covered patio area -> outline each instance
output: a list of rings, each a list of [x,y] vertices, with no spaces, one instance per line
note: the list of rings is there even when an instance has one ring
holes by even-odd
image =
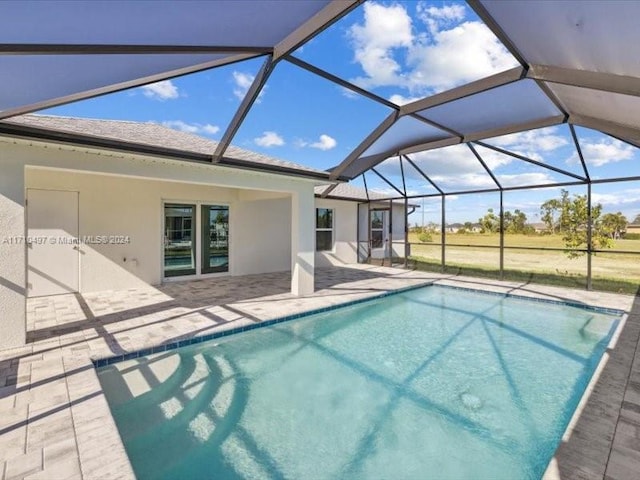
[[[0,361],[0,470],[3,480],[18,478],[133,478],[133,474],[91,360],[122,355],[152,346],[169,343],[352,301],[415,285],[435,283],[531,297],[571,301],[628,311],[625,323],[605,355],[545,477],[567,479],[601,478],[626,479],[640,467],[640,455],[635,437],[640,409],[637,344],[640,334],[640,305],[636,297],[485,280],[365,265],[316,269],[316,293],[301,297],[291,294],[289,272],[201,280],[117,291],[62,295],[30,299],[27,307],[28,329],[27,346],[3,352]],[[159,381],[150,370],[147,382]]]

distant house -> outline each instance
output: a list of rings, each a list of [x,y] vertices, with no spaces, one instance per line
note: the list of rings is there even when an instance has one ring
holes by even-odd
[[[626,226],[626,229],[625,234],[640,234],[640,223],[631,223]]]
[[[529,225],[534,228],[535,232],[538,233],[544,232],[548,230],[547,226],[545,223],[541,222],[536,222],[538,223],[530,223]]]

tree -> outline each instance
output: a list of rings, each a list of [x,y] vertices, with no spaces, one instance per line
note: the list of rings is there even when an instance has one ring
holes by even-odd
[[[541,205],[541,217],[551,231],[561,233],[565,246],[565,252],[569,258],[578,258],[585,254],[584,250],[588,245],[588,225],[589,221],[587,195],[575,195],[571,199],[567,190],[561,190],[561,199],[554,199],[548,200]],[[611,248],[612,244],[609,236],[601,218],[602,208],[601,203],[591,206],[591,240],[590,249]]]
[[[626,217],[620,212],[614,213],[608,213],[603,216],[601,221],[604,232],[612,239],[618,239],[625,230],[628,222]]]
[[[526,214],[518,209],[517,209],[512,213],[509,211],[505,211],[503,221],[504,229],[506,233],[515,234],[521,234],[528,233],[528,231],[527,218]]]
[[[632,223],[635,224],[640,224],[640,214],[637,214],[635,218]]]
[[[487,213],[483,217],[479,219],[481,229],[481,233],[495,233],[499,231],[500,225],[499,217],[494,214],[492,208],[490,208]]]
[[[563,233],[563,229],[567,227],[562,222],[563,218],[561,212],[565,211],[568,205],[571,201],[569,197],[569,191],[562,189],[560,199],[551,199],[544,202],[540,207],[541,219],[545,224],[548,231],[553,234],[558,233]]]
[[[431,233],[427,231],[424,231],[418,234],[418,240],[422,243],[432,242],[433,240],[432,234]]]

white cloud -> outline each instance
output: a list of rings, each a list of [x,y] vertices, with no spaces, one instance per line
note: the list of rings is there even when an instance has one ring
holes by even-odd
[[[313,148],[325,151],[335,148],[337,145],[337,141],[330,136],[325,134],[321,134],[319,140],[308,145]]]
[[[233,92],[238,99],[243,100],[248,90],[252,84],[255,77],[253,75],[236,71],[232,72],[234,82],[236,86]]]
[[[388,198],[398,197],[399,193],[393,189],[389,187],[370,187],[369,191],[385,197]]]
[[[410,76],[409,87],[418,88],[428,86],[436,91],[440,91],[452,88],[460,84],[482,78],[513,67],[517,65],[516,61],[501,44],[492,32],[482,23],[474,21],[467,21],[447,30],[441,30],[434,33],[431,41],[416,45],[408,54],[409,63],[414,65],[414,69]]]
[[[179,120],[173,120],[171,121],[166,121],[162,122],[162,125],[172,129],[189,133],[197,134],[201,134],[214,135],[220,131],[220,127],[213,125],[209,124],[189,123]]]
[[[473,189],[496,188],[496,184],[488,173],[484,169],[466,145],[461,144],[408,155],[428,177],[437,185],[445,189]],[[477,150],[490,170],[494,173],[500,184],[507,187],[512,186],[546,184],[555,183],[555,179],[546,172],[529,172],[513,174],[497,174],[496,170],[519,161],[513,158],[477,145]],[[378,167],[380,172],[387,175],[398,175],[399,169],[397,158],[390,158]],[[414,180],[423,180],[419,173],[405,164],[404,172],[406,176]]]
[[[589,166],[600,167],[607,164],[632,159],[635,155],[635,149],[631,146],[619,140],[608,138],[604,138],[599,140],[589,140],[581,142],[581,148],[585,161]],[[576,163],[580,160],[575,152],[567,161],[568,164]]]
[[[417,16],[429,27],[429,31],[433,34],[437,33],[444,26],[449,25],[457,21],[462,21],[466,14],[464,6],[460,5],[446,5],[440,8],[431,6],[427,8],[425,3],[419,2],[417,5]]]
[[[243,100],[245,97],[255,78],[255,76],[251,74],[237,71],[233,71],[232,75],[235,86],[233,93],[239,100]],[[259,103],[266,89],[264,85],[256,100]]]
[[[303,139],[298,138],[294,140],[294,146],[298,148],[303,148],[308,147],[317,149],[325,151],[335,148],[337,145],[337,141],[329,135],[325,134],[321,134],[318,141],[314,142],[310,142]]]
[[[592,195],[592,200],[594,204],[601,203],[606,209],[607,207],[614,208],[632,205],[640,205],[640,189],[627,189],[614,193],[601,194],[594,192]],[[630,222],[634,218],[629,218]]]
[[[463,21],[467,12],[462,5],[446,5],[440,8],[428,7],[423,3],[418,3],[416,8],[418,21],[414,24],[405,7],[397,4],[387,6],[373,2],[364,5],[364,24],[353,24],[348,32],[354,51],[354,59],[362,67],[364,75],[352,80],[357,84],[370,88],[386,86],[396,86],[424,95],[443,90],[502,71],[517,65],[516,61],[486,26],[478,21]]]
[[[487,140],[486,142],[499,147],[502,147],[514,153],[517,153],[532,159],[540,161],[544,161],[544,157],[543,153],[549,153],[568,145],[569,141],[564,137],[557,134],[557,127],[547,127],[547,128],[515,133]]]
[[[275,132],[271,131],[265,131],[262,136],[254,138],[254,143],[259,146],[267,148],[277,146],[282,146],[286,143],[283,138]]]
[[[404,6],[396,5],[386,6],[371,2],[364,4],[364,25],[355,24],[349,28],[349,36],[353,44],[355,60],[360,64],[367,76],[354,81],[360,85],[367,86],[395,85],[402,82],[399,76],[402,68],[393,57],[393,49],[402,47],[409,48],[413,43],[412,22]]]
[[[401,106],[422,99],[420,96],[414,97],[409,96],[407,97],[400,94],[394,94],[389,97],[389,101],[397,105]]]
[[[546,173],[538,172],[532,173],[525,173],[510,175],[506,174],[502,175],[496,175],[497,178],[503,187],[533,185],[542,185],[556,183],[558,182]]]
[[[430,177],[435,184],[446,190],[457,190],[480,189],[488,189],[497,188],[496,185],[486,173],[482,174],[477,174],[473,174],[445,175],[437,175]]]
[[[147,97],[163,101],[165,100],[178,98],[180,95],[177,87],[173,84],[171,80],[162,81],[141,87],[143,94]]]
[[[345,87],[336,87],[340,89],[342,95],[347,98],[353,100],[359,99],[360,95],[352,90],[349,89]]]
[[[428,175],[443,177],[453,177],[473,174],[488,178],[491,183],[491,178],[487,175],[484,169],[466,145],[454,145],[448,147],[416,153],[409,156]],[[485,162],[491,170],[510,163],[512,158],[495,152],[489,153],[485,156],[484,151],[482,155]]]

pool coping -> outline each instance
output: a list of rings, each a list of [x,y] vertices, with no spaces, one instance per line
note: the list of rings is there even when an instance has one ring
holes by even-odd
[[[165,343],[120,355],[96,358],[90,358],[96,369],[106,366],[158,353],[174,350],[179,348],[197,344],[247,331],[263,328],[297,319],[337,310],[368,302],[372,302],[386,297],[398,295],[410,291],[433,286],[447,289],[458,290],[506,298],[511,298],[538,303],[545,303],[573,307],[605,314],[622,316],[627,313],[623,310],[597,306],[576,302],[556,300],[539,297],[533,297],[505,292],[482,291],[476,288],[464,287],[437,283],[437,281],[431,281],[421,284],[408,286],[380,293],[374,296],[352,300],[347,302],[309,310],[298,313],[261,321],[256,323],[207,334],[173,342]],[[620,326],[617,325],[613,336]]]

